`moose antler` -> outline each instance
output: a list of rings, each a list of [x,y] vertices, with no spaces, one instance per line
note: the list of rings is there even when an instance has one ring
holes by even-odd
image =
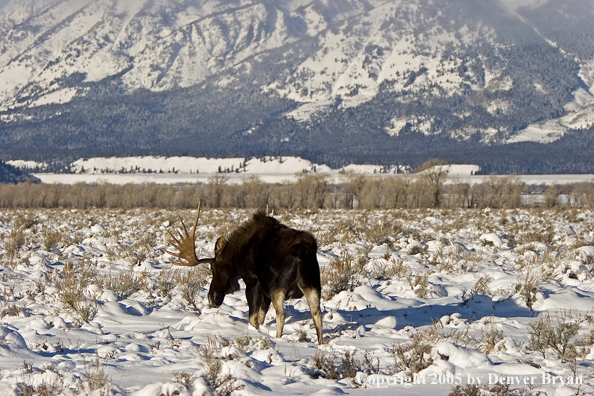
[[[267,204],[266,209],[266,216],[273,217],[274,217],[274,207],[270,213],[269,211],[269,207]]]
[[[190,235],[183,221],[179,215],[177,215],[183,228],[184,234],[177,230],[179,237],[179,239],[174,236],[169,230],[166,230],[170,237],[173,239],[168,242],[171,246],[177,249],[180,253],[175,253],[165,250],[165,252],[180,259],[178,260],[170,260],[174,265],[185,266],[195,266],[202,263],[211,263],[215,260],[211,258],[203,259],[198,259],[195,252],[195,233],[200,215],[201,209],[201,200],[198,206],[198,211],[194,226]],[[185,262],[181,260],[187,260]]]

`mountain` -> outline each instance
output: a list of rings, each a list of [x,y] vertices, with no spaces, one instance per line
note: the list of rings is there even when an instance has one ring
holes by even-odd
[[[414,163],[433,157],[455,157],[456,162],[470,161],[479,151],[499,164],[520,147],[531,147],[537,160],[543,149],[569,161],[567,147],[581,147],[578,169],[594,169],[591,153],[583,144],[594,132],[594,0],[230,0],[14,0],[0,11],[0,153],[4,159],[95,155],[156,154],[216,156],[295,155],[336,166],[347,162]],[[549,143],[532,145],[529,140]]]
[[[39,179],[9,164],[0,161],[0,184],[7,184],[5,183],[13,184],[27,182],[34,183],[38,183],[41,181]]]

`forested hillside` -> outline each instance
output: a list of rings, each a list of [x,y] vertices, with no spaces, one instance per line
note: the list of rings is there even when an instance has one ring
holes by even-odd
[[[487,172],[592,172],[592,151],[588,149],[594,123],[594,26],[594,4],[589,0],[524,2],[525,7],[506,1],[450,0],[311,2],[299,0],[274,2],[206,2],[195,0],[150,2],[49,0],[41,6],[31,0],[12,1],[0,14],[0,154],[2,159],[70,160],[80,156],[153,154],[158,155],[234,156],[294,155],[336,167],[347,163],[418,164],[435,157],[458,163],[477,163]]]

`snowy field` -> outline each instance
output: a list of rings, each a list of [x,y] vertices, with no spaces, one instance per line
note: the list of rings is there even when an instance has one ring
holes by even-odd
[[[33,174],[45,184],[65,184],[70,185],[78,183],[102,183],[124,185],[129,183],[136,184],[154,183],[159,184],[181,184],[205,183],[217,173],[208,174],[204,173],[198,174],[144,174],[140,173],[132,174],[109,174],[105,175],[93,174],[70,174],[37,173]],[[518,175],[520,181],[529,185],[545,185],[577,183],[594,181],[594,174],[549,174],[545,175]],[[283,173],[221,174],[231,183],[241,183],[251,176],[256,176],[265,183],[295,182],[297,178],[296,172]],[[448,182],[478,184],[486,182],[490,176],[480,175],[458,174],[449,173]],[[338,184],[344,179],[344,175],[338,171],[327,172],[330,181]],[[367,174],[379,177],[393,175],[393,173],[382,174],[370,172],[362,172]]]
[[[0,395],[125,395],[148,396],[222,394],[335,395],[345,394],[364,395],[570,395],[594,393],[594,298],[594,212],[590,210],[483,210],[290,211],[275,216],[290,227],[311,231],[318,240],[323,289],[324,345],[317,347],[312,321],[305,300],[289,300],[285,306],[287,320],[282,339],[274,338],[276,324],[272,307],[261,330],[249,327],[244,289],[226,297],[220,309],[209,309],[206,296],[210,281],[208,268],[174,268],[165,252],[167,230],[178,224],[174,210],[17,210],[0,212],[1,277],[0,320]],[[215,239],[249,218],[251,210],[204,210],[197,234],[198,255],[212,257]],[[196,211],[178,211],[188,224]]]
[[[316,164],[298,157],[269,157],[245,159],[241,158],[155,157],[151,155],[142,157],[117,157],[105,158],[101,157],[77,160],[70,165],[71,173],[57,173],[38,172],[33,174],[46,184],[105,183],[123,185],[129,183],[141,184],[146,183],[169,184],[206,182],[214,175],[223,175],[230,183],[240,183],[250,177],[256,176],[267,183],[295,182],[299,173],[322,173],[327,175],[332,182],[340,183],[348,171],[367,175],[388,176],[411,170],[396,166],[388,167],[373,165],[357,165],[353,164],[337,169],[333,169],[325,165]],[[522,175],[518,176],[521,181],[527,184],[545,185],[590,182],[594,181],[594,174],[576,174],[574,175]],[[480,169],[477,165],[467,165],[453,164],[448,166],[449,182],[483,183],[491,176],[475,175]],[[13,160],[6,163],[24,169],[44,169],[47,164],[30,161]]]

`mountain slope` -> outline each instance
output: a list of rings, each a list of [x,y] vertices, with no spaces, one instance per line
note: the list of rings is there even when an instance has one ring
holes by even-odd
[[[174,0],[129,1],[123,0],[15,0],[0,13],[0,146],[5,156],[62,149],[108,153],[137,152],[213,155],[288,154],[337,158],[398,158],[399,152],[417,153],[421,156],[528,139],[555,140],[568,130],[588,128],[594,124],[594,100],[591,93],[594,82],[594,28],[590,26],[594,10],[592,0],[507,1],[449,0],[204,1]]]

